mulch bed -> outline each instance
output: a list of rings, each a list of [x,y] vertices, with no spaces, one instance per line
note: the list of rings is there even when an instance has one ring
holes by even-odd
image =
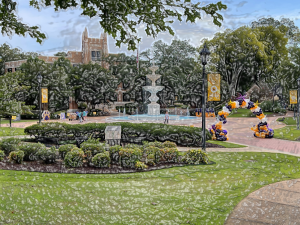
[[[142,170],[131,169],[127,168],[123,168],[117,165],[113,165],[109,168],[100,168],[88,166],[85,162],[82,167],[76,168],[68,168],[64,166],[63,160],[56,160],[56,163],[52,164],[46,164],[42,161],[25,161],[21,164],[14,163],[10,162],[6,159],[5,161],[0,162],[0,170],[8,170],[23,171],[34,172],[57,173],[81,174],[109,174],[130,173],[150,171],[168,168],[177,167],[187,166],[187,164],[179,163],[167,163],[161,164],[154,166],[150,166],[146,169]],[[212,162],[208,164],[215,164]]]

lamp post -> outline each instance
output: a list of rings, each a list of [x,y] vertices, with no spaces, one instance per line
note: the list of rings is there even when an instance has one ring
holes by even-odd
[[[205,42],[203,49],[200,52],[201,59],[203,67],[202,82],[203,80],[202,87],[202,124],[203,140],[202,147],[203,151],[206,151],[206,146],[205,148],[206,141],[205,130],[205,122],[206,104],[206,89],[205,84],[206,86],[205,73],[205,66],[207,63],[207,56],[211,55],[210,54],[209,49],[208,51],[207,47]]]
[[[41,89],[42,77],[40,73],[37,75],[37,79],[39,86],[39,125],[41,122]]]
[[[297,130],[299,130],[299,102],[300,92],[299,94],[300,90],[300,76],[297,80],[297,84],[298,88],[297,93],[297,109],[298,107],[297,114]]]

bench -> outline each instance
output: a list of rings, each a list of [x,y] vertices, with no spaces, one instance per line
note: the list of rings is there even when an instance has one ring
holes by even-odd
[[[278,121],[283,122],[285,119],[285,117],[281,118],[279,118]]]

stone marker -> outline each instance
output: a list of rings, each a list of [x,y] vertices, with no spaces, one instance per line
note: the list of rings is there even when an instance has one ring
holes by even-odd
[[[107,126],[105,130],[105,139],[106,143],[110,145],[110,146],[119,145],[121,144],[121,126]]]

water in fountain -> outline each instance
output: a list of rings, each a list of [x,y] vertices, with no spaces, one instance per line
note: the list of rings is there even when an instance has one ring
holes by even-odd
[[[119,118],[120,116],[120,107],[119,109]]]
[[[189,107],[187,107],[187,116],[190,116]]]
[[[126,108],[124,106],[123,116],[126,116]]]

